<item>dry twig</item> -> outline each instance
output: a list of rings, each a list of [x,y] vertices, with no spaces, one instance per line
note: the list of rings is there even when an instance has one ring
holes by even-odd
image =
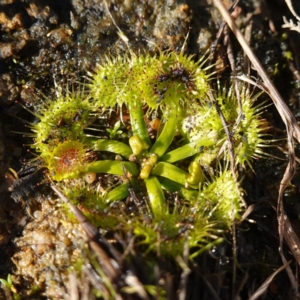
[[[283,17],[284,25],[282,25],[282,28],[290,28],[288,29],[296,31],[300,33],[300,18],[296,12],[295,11],[292,4],[291,0],[285,0],[286,3],[290,11],[297,20],[297,24],[294,23],[293,20],[290,20],[288,21],[285,16]]]
[[[287,262],[282,266],[279,268],[268,277],[264,282],[249,299],[250,300],[255,300],[259,298],[259,297],[265,293],[268,288],[270,284],[273,280],[276,275],[288,266],[291,262],[290,260],[289,262]]]

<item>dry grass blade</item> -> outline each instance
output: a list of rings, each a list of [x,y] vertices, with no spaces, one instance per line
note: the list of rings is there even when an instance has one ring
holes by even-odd
[[[138,295],[141,299],[145,300],[149,300],[150,299],[148,296],[144,286],[142,284],[137,277],[137,276],[130,274],[125,277],[125,282],[128,286],[123,288],[124,291],[128,290],[128,294],[131,291]]]
[[[211,101],[215,107],[221,120],[226,135],[228,146],[230,158],[230,164],[232,175],[234,179],[236,185],[238,185],[238,181],[236,173],[235,165],[234,150],[231,134],[229,131],[226,120],[213,94],[211,88],[208,93],[208,95]],[[235,258],[236,256],[236,240],[235,223],[233,218],[232,222],[233,244],[233,254]],[[233,272],[233,282],[235,282],[236,272],[236,268],[235,261],[234,259]],[[247,207],[247,204],[244,199],[242,195],[240,193],[240,200],[243,202],[245,207]]]
[[[186,299],[187,289],[188,277],[191,272],[191,270],[188,266],[187,264],[182,257],[178,256],[176,259],[177,263],[179,264],[183,271],[181,274],[180,285],[180,287],[178,293],[178,298],[179,300],[183,300]]]
[[[295,138],[300,144],[300,128],[295,118],[291,112],[267,74],[259,61],[249,46],[244,37],[236,25],[234,21],[220,0],[213,0],[215,6],[220,12],[227,23],[235,35],[243,49],[249,58],[251,62],[264,82],[265,87],[268,93],[272,99],[280,115],[288,130],[290,130]]]
[[[101,237],[97,229],[82,213],[78,208],[71,203],[68,199],[56,186],[52,185],[52,188],[63,201],[68,204],[68,206],[82,226],[89,238],[89,245],[93,252],[96,256],[99,264],[103,271],[103,276],[107,277],[112,288],[116,288],[117,296],[122,297],[120,293],[125,292],[136,294],[142,299],[147,300],[149,299],[148,295],[143,285],[132,271],[131,274],[121,279],[121,264],[120,266],[121,256],[110,248]],[[93,276],[90,271],[89,276],[94,283],[94,286],[99,286],[98,289],[105,293],[110,297],[111,296],[107,287],[101,283],[105,281],[102,277],[100,287],[95,277],[93,281]],[[76,299],[76,290],[74,289],[75,283],[70,291],[70,295]],[[110,258],[112,257],[117,259]]]
[[[230,132],[229,131],[228,126],[223,113],[222,112],[219,105],[218,104],[211,89],[208,91],[208,95],[211,102],[215,107],[220,118],[226,135],[229,151],[231,167],[232,174],[236,183],[238,182],[235,168],[235,164],[234,151],[233,144]],[[246,206],[246,204],[244,201],[244,205]]]
[[[182,269],[183,270],[181,274],[180,285],[180,287],[178,293],[178,298],[179,300],[183,300],[186,299],[187,295],[187,291],[188,277],[191,272],[191,270],[188,265],[188,257],[189,253],[188,242],[188,236],[186,231],[185,236],[185,243],[183,253],[183,257],[179,256],[176,257],[176,260],[178,264]]]
[[[279,268],[267,278],[267,279],[256,291],[252,296],[250,296],[249,300],[255,300],[259,298],[267,289],[269,285],[277,274],[287,267],[291,262],[290,260],[289,262],[288,262]]]
[[[250,204],[252,205],[248,206],[246,210],[242,216],[242,219],[243,221],[248,218],[248,217],[253,211],[256,205],[254,204]]]
[[[78,288],[78,284],[75,272],[71,272],[68,277],[69,277],[69,282],[68,289],[69,299],[72,300],[79,300]]]
[[[207,287],[210,293],[210,297],[209,299],[217,300],[221,300],[220,296],[219,298],[219,293],[215,290],[213,286],[209,281],[210,280],[207,280],[205,275],[200,273],[199,274],[199,275]]]
[[[284,238],[298,263],[300,265],[300,245],[299,240],[293,229],[285,212],[283,206],[282,199],[284,191],[287,186],[293,178],[296,166],[294,148],[293,138],[290,131],[288,131],[289,156],[290,158],[283,177],[281,181],[280,186],[278,198],[277,212],[278,226],[280,244],[279,247],[279,252],[281,256],[283,263],[287,262],[285,257],[283,253],[283,238]],[[289,265],[286,269],[295,293],[297,293],[298,286],[298,282],[292,271]]]
[[[283,177],[280,184],[278,199],[278,206],[277,211],[279,226],[279,231],[280,245],[279,250],[284,264],[287,263],[282,251],[283,236],[286,241],[290,249],[292,250],[296,260],[300,265],[300,246],[298,237],[294,232],[284,211],[282,203],[282,199],[283,193],[286,187],[290,182],[294,175],[295,167],[295,156],[293,144],[293,137],[300,143],[300,128],[295,118],[277,90],[259,61],[249,46],[244,37],[236,25],[234,21],[220,0],[213,0],[214,5],[219,11],[235,35],[246,54],[262,79],[263,83],[264,89],[272,99],[277,110],[286,126],[288,138],[289,156],[289,161]],[[298,283],[290,267],[286,266],[288,274],[295,292],[296,294]]]
[[[120,275],[120,269],[115,267],[119,264],[116,262],[112,263],[112,260],[102,247],[98,244],[97,237],[100,236],[98,229],[86,218],[78,208],[71,203],[68,199],[56,186],[52,185],[52,188],[63,201],[68,204],[68,206],[82,226],[90,240],[89,244],[98,258],[99,262],[105,273],[110,279],[112,282],[116,282]]]
[[[294,16],[295,17],[296,17],[299,22],[300,20],[300,18],[297,14],[293,7],[292,2],[291,0],[285,0],[286,3],[290,11]]]
[[[228,28],[226,25],[224,32],[225,37],[224,38],[224,45],[226,46],[227,52],[227,56],[229,61],[233,76],[233,83],[237,100],[238,105],[240,110],[240,115],[244,114],[243,113],[242,108],[242,104],[240,94],[240,90],[238,86],[237,73],[235,65],[236,65],[234,57],[233,52],[232,44],[229,35]],[[241,120],[240,118],[237,122],[236,128],[240,121]]]
[[[89,222],[89,221],[76,206],[73,205],[68,199],[56,186],[52,185],[51,187],[60,198],[62,200],[66,203],[67,203],[70,209],[82,226],[86,233],[89,238],[90,239],[95,240],[98,238],[99,234],[99,233],[98,229]]]

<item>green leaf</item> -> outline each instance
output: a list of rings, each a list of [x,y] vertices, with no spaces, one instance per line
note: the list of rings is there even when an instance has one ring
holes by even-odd
[[[158,180],[155,176],[151,176],[144,180],[146,185],[148,195],[152,212],[153,212],[154,218],[160,218],[166,210],[166,206],[165,208],[166,203],[163,191]]]
[[[93,150],[100,151],[106,151],[114,153],[119,154],[127,158],[132,154],[132,152],[131,148],[127,145],[121,142],[114,140],[103,139],[99,139],[93,143]]]

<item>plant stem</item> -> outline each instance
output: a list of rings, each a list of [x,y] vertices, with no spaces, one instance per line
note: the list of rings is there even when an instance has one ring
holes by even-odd
[[[144,113],[142,109],[142,104],[138,101],[136,101],[135,105],[131,105],[129,109],[130,114],[131,124],[133,135],[137,135],[138,136],[150,146],[151,144],[144,118]]]
[[[172,142],[175,134],[176,129],[176,125],[178,121],[177,117],[176,116],[176,109],[172,109],[169,116],[168,117],[163,129],[159,136],[150,150],[150,152],[155,154],[159,157],[163,156],[164,152],[165,153]]]

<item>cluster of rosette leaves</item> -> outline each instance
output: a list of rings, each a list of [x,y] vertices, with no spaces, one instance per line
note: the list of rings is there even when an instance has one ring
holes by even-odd
[[[194,61],[194,57],[168,50],[155,56],[147,55],[129,55],[124,57],[108,58],[99,66],[84,89],[79,92],[69,91],[53,100],[47,100],[34,113],[40,121],[31,125],[34,136],[32,147],[38,155],[41,166],[48,169],[48,176],[62,187],[68,198],[82,210],[95,225],[105,230],[130,230],[136,237],[136,244],[145,245],[148,250],[175,256],[182,253],[184,245],[188,244],[192,257],[221,241],[219,232],[240,218],[243,206],[241,185],[228,167],[229,155],[228,139],[218,112],[207,96],[210,76],[203,67],[203,60]],[[245,90],[241,91],[242,112],[234,93],[219,89],[214,93],[216,101],[225,117],[232,140],[236,165],[245,168],[250,165],[253,158],[262,154],[261,150],[266,122],[259,116],[263,106],[254,106],[256,96],[250,96]]]

